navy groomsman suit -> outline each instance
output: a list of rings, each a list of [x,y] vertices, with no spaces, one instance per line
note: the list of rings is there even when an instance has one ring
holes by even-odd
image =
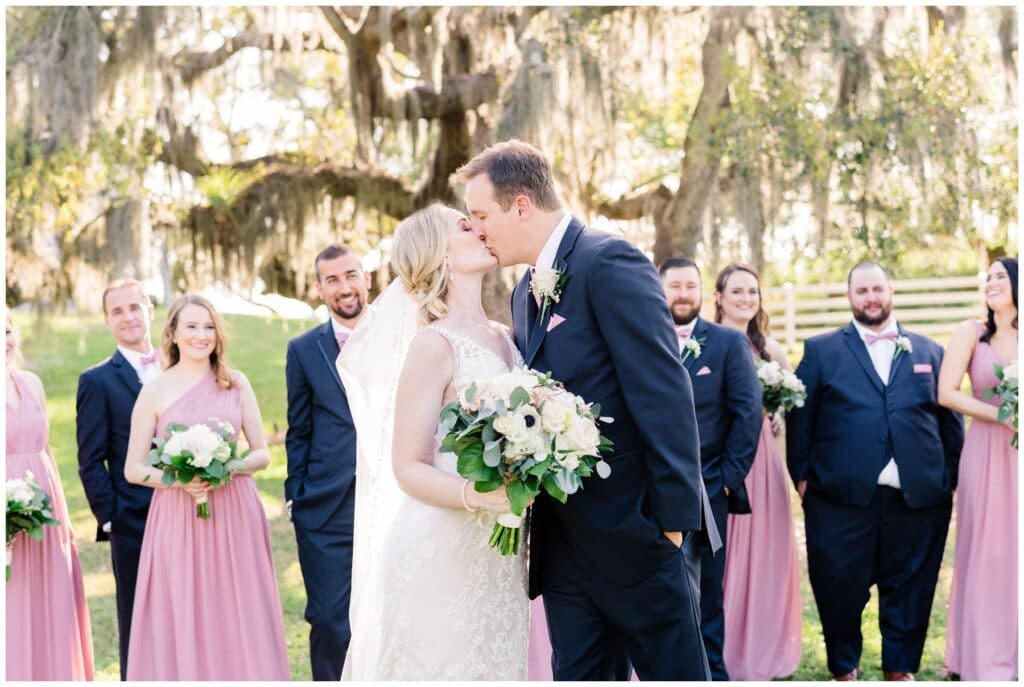
[[[614,455],[606,457],[612,472],[606,480],[593,475],[564,505],[541,492],[531,513],[529,596],[542,594],[553,652],[552,665],[555,680],[628,680],[630,660],[642,680],[708,679],[707,658],[699,633],[699,604],[688,583],[682,552],[662,532],[680,531],[691,537],[704,530],[717,542],[718,536],[700,475],[699,450],[691,384],[680,363],[677,341],[656,270],[644,255],[622,238],[587,228],[577,218],[562,218],[567,221],[552,264],[566,277],[559,301],[541,312],[530,291],[531,274],[528,270],[513,292],[512,309],[515,337],[527,365],[542,372],[549,371],[572,392],[601,405],[601,414],[615,419],[601,430],[614,442]]]
[[[115,579],[121,679],[125,679],[125,674],[135,589],[144,530],[153,489],[125,481],[124,470],[133,408],[142,386],[137,371],[117,349],[109,359],[80,374],[76,400],[76,420],[79,473],[90,507],[98,522],[96,541],[110,541],[113,573]],[[110,533],[103,531],[103,524],[110,522]]]
[[[335,365],[340,350],[330,317],[326,322],[290,341],[287,351],[286,370],[288,410],[286,499],[291,502],[291,516],[296,534],[299,559],[307,595],[305,618],[310,624],[310,654],[314,680],[339,680],[351,636],[349,617],[354,516],[356,435],[345,391]]]
[[[715,556],[707,546],[699,546],[699,552],[688,551],[688,560],[699,560],[701,628],[713,680],[729,681],[722,652],[724,642],[723,581],[727,535],[726,527],[728,512],[746,514],[751,512],[744,481],[754,461],[763,420],[761,391],[748,338],[740,332],[696,317],[689,339],[700,343],[700,356],[683,351],[683,364],[692,381],[694,402],[700,440],[702,477],[724,546]]]
[[[861,615],[873,583],[878,587],[883,672],[912,674],[918,670],[949,522],[963,432],[961,416],[937,404],[936,383],[944,352],[936,342],[889,323],[888,342],[851,324],[836,331],[809,339],[796,373],[808,388],[806,404],[789,412],[787,464],[794,483],[807,482],[803,503],[810,579],[821,618],[830,672],[837,677],[857,673],[861,654]],[[894,342],[897,335],[910,343],[911,352]],[[868,346],[883,346],[874,361]],[[890,368],[886,380],[878,375],[888,362]]]

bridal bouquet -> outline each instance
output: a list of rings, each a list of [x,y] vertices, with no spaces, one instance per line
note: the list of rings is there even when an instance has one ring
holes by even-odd
[[[1002,422],[1012,417],[1014,431],[1011,441],[1011,447],[1018,448],[1018,421],[1019,413],[1018,390],[1018,371],[1017,362],[1004,366],[997,364],[994,367],[995,374],[999,382],[996,386],[985,391],[985,398],[999,397],[1000,402],[997,421]]]
[[[787,412],[795,407],[803,407],[806,397],[805,385],[794,373],[786,370],[778,363],[774,361],[763,361],[758,364],[757,374],[762,391],[763,408],[766,413],[773,414],[780,410]]]
[[[612,442],[600,434],[598,422],[610,423],[613,419],[600,416],[600,408],[565,390],[560,383],[533,370],[514,370],[508,373],[475,382],[466,389],[460,400],[446,405],[439,416],[444,436],[440,450],[457,454],[458,473],[473,482],[478,492],[489,492],[505,485],[512,513],[499,516],[488,543],[503,555],[517,555],[521,541],[520,530],[526,505],[543,490],[562,503],[582,486],[582,480],[595,472],[604,479],[610,474],[610,466],[600,458],[600,453],[611,448]]]
[[[210,417],[208,423],[198,423],[190,426],[174,422],[167,426],[168,436],[155,440],[155,447],[149,453],[145,463],[163,471],[162,483],[169,486],[177,482],[185,484],[197,478],[213,486],[218,486],[229,481],[232,473],[242,468],[242,459],[250,452],[238,453],[236,442],[232,440],[235,430],[231,424]],[[196,497],[196,516],[208,520],[210,513],[207,496]]]
[[[40,488],[31,472],[27,472],[25,477],[6,480],[6,579],[10,581],[12,558],[12,547],[15,536],[23,531],[34,540],[42,540],[44,535],[43,527],[49,525],[57,525],[58,521],[53,516],[49,495]]]

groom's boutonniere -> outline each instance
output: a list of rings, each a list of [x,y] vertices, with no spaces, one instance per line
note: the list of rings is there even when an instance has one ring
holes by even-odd
[[[691,355],[692,355],[695,360],[700,357],[702,351],[703,341],[694,338],[690,338],[685,341],[682,353],[682,362],[686,362]]]
[[[895,338],[895,351],[893,359],[897,359],[903,352],[911,353],[913,349],[912,343],[908,337],[902,335]]]
[[[554,268],[535,270],[532,276],[530,289],[533,294],[541,299],[539,316],[542,321],[551,302],[558,303],[562,292],[568,279],[567,275]]]

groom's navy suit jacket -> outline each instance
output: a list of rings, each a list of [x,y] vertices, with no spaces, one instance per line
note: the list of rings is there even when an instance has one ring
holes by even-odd
[[[700,356],[688,355],[683,363],[690,376],[694,392],[695,408],[699,427],[703,477],[706,489],[712,499],[725,487],[729,488],[729,511],[735,513],[751,513],[744,481],[751,468],[756,454],[762,422],[762,396],[748,338],[740,332],[707,321],[698,316],[690,338],[701,343]]]
[[[809,489],[832,502],[865,508],[873,501],[879,475],[891,456],[896,462],[904,499],[910,508],[925,508],[949,499],[956,486],[959,457],[963,441],[963,424],[960,415],[938,404],[936,386],[943,355],[942,347],[930,339],[899,328],[899,335],[909,337],[913,351],[901,353],[893,360],[887,385],[878,377],[866,347],[853,324],[806,341],[797,374],[808,390],[805,406],[791,410],[787,419],[787,464],[794,483],[807,480]]]
[[[331,520],[343,502],[354,495],[356,434],[346,394],[335,364],[339,350],[330,319],[289,342],[286,363],[288,407],[288,429],[286,434],[287,474],[284,487],[286,500],[292,500],[292,518],[294,522],[310,530],[317,530]]]
[[[543,492],[533,505],[531,530],[530,597],[540,594],[547,571],[617,585],[629,585],[648,578],[678,550],[663,536],[662,531],[699,531],[710,512],[701,479],[699,445],[691,385],[679,358],[677,340],[655,267],[636,248],[620,237],[590,229],[573,217],[557,251],[554,266],[568,276],[558,303],[552,303],[542,319],[530,289],[529,271],[512,293],[512,309],[515,338],[528,367],[550,373],[572,392],[601,406],[601,415],[614,417],[614,423],[600,428],[614,443],[613,453],[605,456],[612,473],[606,480],[594,475],[563,506]],[[554,313],[564,319],[548,330]]]
[[[141,541],[153,492],[152,488],[129,483],[125,478],[124,471],[133,408],[142,385],[135,370],[118,349],[109,359],[86,370],[80,375],[76,399],[76,421],[79,473],[90,507],[97,520],[97,541],[109,540],[109,536],[101,529],[104,522],[110,522],[113,533],[129,534]]]

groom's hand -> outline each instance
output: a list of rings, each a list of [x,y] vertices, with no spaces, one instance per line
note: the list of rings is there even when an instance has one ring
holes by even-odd
[[[674,531],[672,532],[663,532],[663,535],[670,541],[679,549],[682,545],[683,539],[682,532],[678,531]]]

